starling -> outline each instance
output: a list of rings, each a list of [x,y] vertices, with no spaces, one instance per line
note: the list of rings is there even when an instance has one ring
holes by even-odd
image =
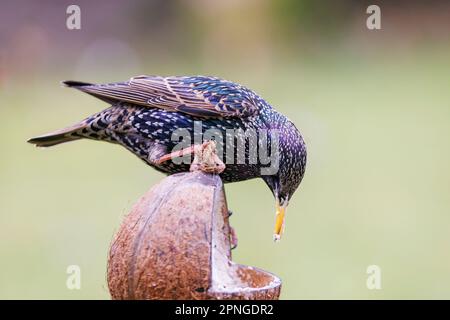
[[[213,130],[215,136],[209,139],[215,140],[227,165],[220,178],[226,183],[235,182],[260,177],[264,180],[274,195],[276,202],[276,219],[274,233],[274,238],[278,241],[284,228],[285,209],[303,177],[306,164],[306,149],[304,141],[296,126],[286,117],[277,111],[263,99],[250,89],[235,83],[214,77],[198,76],[175,76],[171,77],[149,76],[136,76],[125,82],[105,84],[96,84],[74,81],[64,81],[65,85],[87,93],[108,103],[110,107],[72,126],[31,139],[27,141],[40,147],[47,147],[83,138],[106,141],[123,146],[155,169],[167,174],[171,174],[190,170],[188,161],[176,161],[193,153],[194,147],[208,140],[205,133]],[[265,149],[273,158],[262,157],[256,150]],[[184,134],[183,140],[185,148],[180,148],[180,135],[174,135],[175,132]],[[276,170],[269,170],[271,166]]]

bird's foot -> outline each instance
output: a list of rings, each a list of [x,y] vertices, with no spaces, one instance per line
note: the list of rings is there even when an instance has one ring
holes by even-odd
[[[233,227],[230,226],[230,244],[231,250],[233,250],[237,247],[238,243],[238,239],[235,231]]]
[[[216,150],[216,142],[212,140],[204,142],[202,145],[196,145],[194,148],[194,159],[192,165],[191,163],[190,171],[195,171],[200,170],[207,173],[214,173],[219,174],[225,170],[225,165],[217,155]]]

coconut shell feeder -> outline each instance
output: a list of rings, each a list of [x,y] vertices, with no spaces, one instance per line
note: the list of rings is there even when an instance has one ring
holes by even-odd
[[[176,174],[167,177],[151,189],[136,203],[131,211],[125,218],[110,247],[107,275],[109,289],[112,299],[251,299],[272,300],[280,298],[281,281],[277,276],[257,268],[234,263],[231,259],[231,229],[229,223],[229,213],[222,181],[216,173],[225,168],[213,151],[202,158],[197,152],[190,172]]]

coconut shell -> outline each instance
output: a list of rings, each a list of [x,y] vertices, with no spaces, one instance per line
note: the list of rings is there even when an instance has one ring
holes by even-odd
[[[108,266],[108,285],[112,299],[278,299],[282,281],[274,275],[256,268],[237,264],[231,261],[230,240],[230,231],[227,205],[222,182],[219,176],[198,171],[168,176],[146,193],[135,205],[131,211],[125,218],[110,248]]]

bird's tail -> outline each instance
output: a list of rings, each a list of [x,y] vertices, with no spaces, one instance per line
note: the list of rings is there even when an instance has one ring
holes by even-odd
[[[83,137],[79,134],[86,126],[86,121],[81,122],[76,124],[72,126],[62,129],[49,133],[36,137],[32,138],[26,141],[39,147],[48,147],[67,142],[77,140]]]

